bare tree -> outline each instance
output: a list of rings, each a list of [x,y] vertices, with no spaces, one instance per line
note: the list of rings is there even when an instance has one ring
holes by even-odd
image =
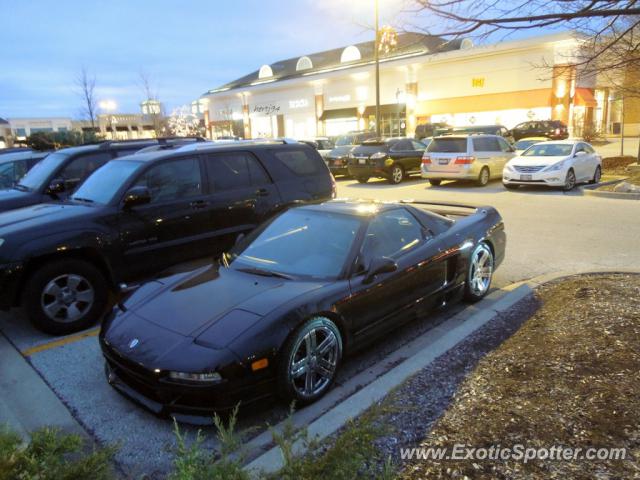
[[[145,102],[154,102],[151,104],[147,103],[148,109],[146,113],[151,120],[155,133],[157,137],[163,135],[166,128],[165,116],[163,111],[162,104],[159,99],[159,96],[156,88],[154,88],[152,79],[148,72],[140,71],[139,74],[139,83],[145,98],[144,99]]]
[[[82,66],[80,72],[77,77],[75,82],[78,93],[82,99],[82,106],[81,111],[84,118],[90,121],[92,129],[92,131],[95,131],[95,125],[97,106],[97,102],[95,94],[96,79],[95,76],[90,75],[85,66]]]

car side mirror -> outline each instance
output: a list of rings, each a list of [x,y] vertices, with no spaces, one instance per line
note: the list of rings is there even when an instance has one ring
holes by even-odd
[[[137,186],[130,189],[125,195],[123,202],[125,208],[129,208],[150,203],[151,199],[151,194],[148,188],[143,186]]]
[[[64,180],[59,178],[55,179],[51,182],[46,190],[46,193],[55,195],[64,192],[66,189],[66,185]]]
[[[574,156],[575,157],[581,156],[586,154],[587,153],[583,151],[579,151],[575,153]]]
[[[373,280],[376,275],[384,273],[390,273],[396,271],[398,267],[397,263],[392,259],[387,257],[381,256],[383,257],[377,257],[372,259],[366,274],[363,280],[365,284],[369,283]]]

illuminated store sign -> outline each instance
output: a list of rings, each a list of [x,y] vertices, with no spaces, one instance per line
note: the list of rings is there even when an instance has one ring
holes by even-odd
[[[351,99],[351,95],[347,94],[346,95],[336,96],[329,97],[328,100],[329,103],[342,103],[349,102]]]

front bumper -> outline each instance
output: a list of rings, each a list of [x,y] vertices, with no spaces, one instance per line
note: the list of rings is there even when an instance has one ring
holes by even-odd
[[[325,158],[325,161],[330,171],[334,175],[348,175],[348,170],[347,166],[348,160],[345,156],[340,158]]]
[[[560,187],[564,186],[567,173],[567,169],[547,172],[543,171],[528,173],[512,171],[505,169],[503,172],[502,180],[504,184],[515,185],[540,185],[552,187]]]
[[[6,310],[16,305],[19,292],[18,290],[24,271],[24,265],[21,262],[2,264],[0,266],[0,310]]]
[[[275,382],[272,372],[267,369],[259,376],[234,380],[226,380],[216,385],[192,385],[163,382],[156,373],[127,359],[100,338],[100,344],[105,361],[105,374],[110,385],[123,395],[157,415],[166,418],[173,417],[182,422],[196,424],[211,424],[214,413],[230,411],[238,405],[245,406],[274,395],[273,386]]]
[[[442,169],[435,165],[428,166],[422,165],[421,168],[421,177],[427,179],[460,180],[477,180],[479,176],[482,165],[476,162],[466,165],[460,165],[456,171]]]

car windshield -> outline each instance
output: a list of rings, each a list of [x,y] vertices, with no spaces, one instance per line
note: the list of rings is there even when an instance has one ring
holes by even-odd
[[[272,272],[298,277],[333,279],[340,275],[362,222],[360,218],[336,213],[315,211],[304,208],[290,210],[279,216],[258,234],[245,248],[238,252],[231,252],[229,266],[234,269]]]
[[[343,137],[339,137],[335,143],[335,146],[344,146],[353,145],[355,140],[353,136],[341,136]]]
[[[67,154],[60,152],[57,152],[50,154],[37,164],[18,182],[18,186],[24,187],[30,190],[40,190],[45,187],[51,176],[64,162],[68,158]]]
[[[521,140],[517,142],[516,142],[514,146],[516,150],[524,150],[528,148],[532,145],[542,142],[544,140]]]
[[[71,198],[76,200],[106,205],[112,201],[117,193],[137,169],[141,167],[142,163],[140,162],[124,160],[117,160],[105,164],[88,177]]]
[[[573,148],[573,144],[544,143],[533,145],[521,154],[523,156],[567,156],[571,154]]]
[[[457,138],[439,137],[434,139],[429,145],[427,149],[428,152],[457,153],[462,153],[467,151],[467,138]]]

